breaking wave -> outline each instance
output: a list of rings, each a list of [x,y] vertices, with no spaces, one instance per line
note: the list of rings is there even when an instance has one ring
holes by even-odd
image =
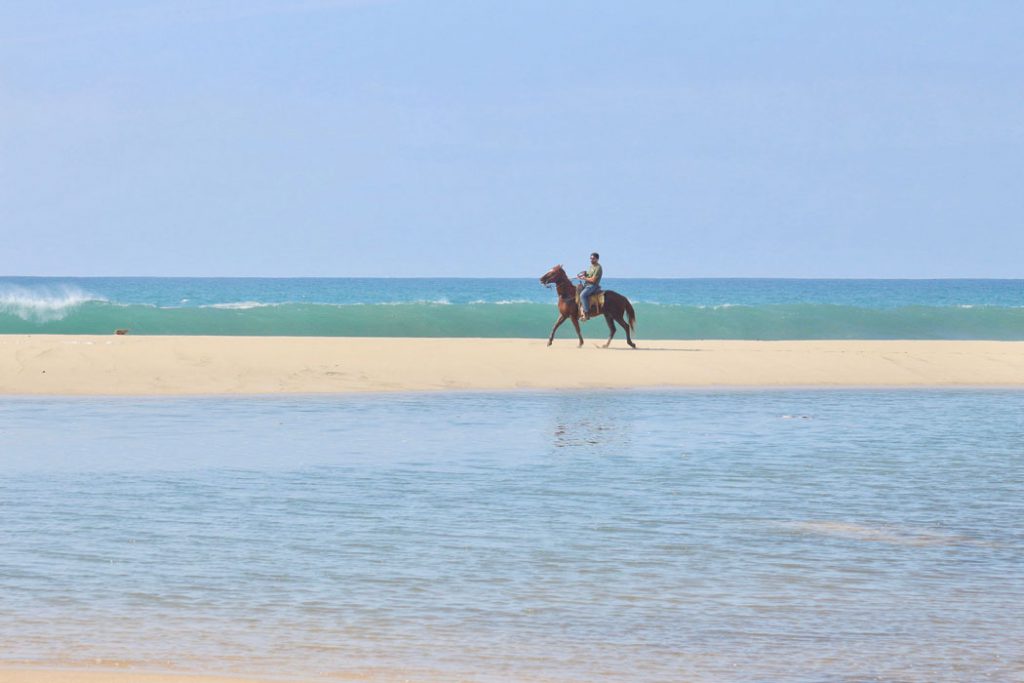
[[[43,324],[61,320],[73,313],[83,305],[92,302],[105,302],[102,298],[91,294],[77,287],[66,285],[49,286],[40,288],[30,288],[13,285],[0,286],[0,318],[15,318],[29,324]]]
[[[507,300],[492,302],[452,303],[438,300],[418,302],[357,304],[229,302],[223,304],[163,306],[111,302],[74,287],[32,288],[5,287],[0,290],[0,333],[110,334],[115,329],[128,328],[132,334],[187,335],[491,337],[546,337],[557,316],[553,303],[545,304]],[[811,303],[767,305],[690,306],[675,304],[636,303],[638,337],[650,339],[967,339],[1024,340],[1024,308],[1003,306],[906,306],[882,309],[843,305]],[[604,337],[608,330],[600,318],[584,325],[584,336]],[[564,325],[558,335],[575,336],[570,325]]]

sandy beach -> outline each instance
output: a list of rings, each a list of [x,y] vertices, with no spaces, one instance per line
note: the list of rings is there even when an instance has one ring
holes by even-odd
[[[642,341],[635,352],[618,339],[609,350],[559,339],[551,348],[539,339],[499,339],[359,338],[0,335],[0,395],[176,395],[384,392],[405,391],[681,387],[861,387],[1024,386],[1024,342],[950,341]]]

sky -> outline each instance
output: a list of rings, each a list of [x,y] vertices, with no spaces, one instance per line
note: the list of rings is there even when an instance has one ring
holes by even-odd
[[[618,277],[1024,277],[1024,2],[780,2],[393,0],[162,0],[86,1],[10,0],[0,4],[0,275],[534,277],[557,262],[577,270],[598,250],[607,275]]]

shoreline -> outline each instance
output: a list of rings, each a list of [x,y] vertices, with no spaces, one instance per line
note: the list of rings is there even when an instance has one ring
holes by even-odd
[[[691,340],[640,340],[635,352],[617,337],[610,349],[599,349],[593,341],[578,349],[575,340],[559,339],[548,349],[545,339],[176,336],[47,335],[0,335],[0,395],[107,395],[111,396],[309,394],[560,389],[723,388],[1024,387],[1024,341],[872,340],[761,341]]]

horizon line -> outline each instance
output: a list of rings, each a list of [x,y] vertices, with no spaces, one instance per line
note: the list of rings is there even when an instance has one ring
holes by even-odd
[[[534,276],[461,276],[439,275],[238,275],[79,275],[71,274],[49,275],[26,275],[2,274],[0,278],[40,278],[111,279],[242,279],[297,280],[364,279],[389,280],[413,280],[436,279],[463,280],[508,280],[512,279],[531,280],[538,278]],[[753,275],[685,276],[644,276],[626,275],[609,277],[610,280],[791,280],[795,281],[836,280],[934,281],[941,280],[980,280],[1003,281],[1024,281],[1024,277],[966,276],[831,276],[777,276]]]

